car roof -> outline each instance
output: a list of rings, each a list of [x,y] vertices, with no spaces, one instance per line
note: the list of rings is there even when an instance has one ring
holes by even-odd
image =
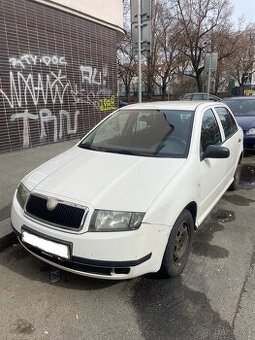
[[[199,94],[206,95],[209,93],[205,92],[191,92],[183,94],[184,96],[187,95],[195,95]],[[208,94],[210,95],[212,96],[216,96],[210,93]]]
[[[177,101],[170,101],[152,102],[142,103],[132,104],[124,107],[119,110],[126,110],[147,109],[151,109],[158,110],[156,109],[173,110],[188,110],[193,111],[199,106],[204,106],[204,107],[217,105],[221,104],[219,102],[203,101],[186,101],[179,100]]]
[[[244,100],[255,100],[255,96],[239,96],[235,97],[227,97],[222,99],[223,101],[228,100],[228,101],[233,100],[241,100],[239,99]]]
[[[181,96],[181,97],[190,96],[198,96],[196,95],[208,96],[208,93],[206,92],[189,92],[191,93],[186,93]],[[222,99],[214,94],[209,93],[209,97],[210,97],[216,98],[220,100]]]

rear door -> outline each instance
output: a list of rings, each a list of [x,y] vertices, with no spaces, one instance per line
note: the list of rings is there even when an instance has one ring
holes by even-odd
[[[206,216],[225,190],[227,183],[226,175],[227,171],[228,163],[228,158],[225,159],[207,158],[200,161],[200,168],[201,180],[199,184],[199,213],[198,211],[199,219],[202,221]],[[203,112],[201,128],[200,151],[201,155],[209,145],[222,145],[224,138],[222,130],[220,127],[219,122],[212,108],[208,108]]]
[[[227,168],[227,179],[230,181],[234,174],[237,166],[238,162],[242,149],[242,139],[238,130],[238,127],[230,111],[225,107],[219,107],[221,106],[213,108],[220,121],[220,124],[223,130],[223,146],[227,147],[230,151],[230,155]]]

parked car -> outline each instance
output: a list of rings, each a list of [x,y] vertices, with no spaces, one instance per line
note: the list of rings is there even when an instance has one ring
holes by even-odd
[[[128,103],[126,102],[124,102],[120,100],[118,102],[118,107],[121,108],[128,105]]]
[[[24,248],[40,259],[59,268],[86,276],[108,279],[126,279],[161,270],[169,277],[178,276],[182,271],[189,257],[194,230],[199,227],[207,215],[231,184],[236,182],[235,172],[243,151],[242,132],[231,112],[225,104],[212,102],[197,103],[176,101],[130,105],[114,112],[97,125],[74,147],[50,160],[33,171],[22,180],[14,194],[11,217],[12,226]]]
[[[214,95],[210,94],[208,99],[208,93],[199,92],[197,93],[188,93],[183,95],[178,99],[181,100],[202,100],[217,101],[221,101],[221,98],[218,97]]]
[[[238,123],[243,130],[244,136],[244,150],[255,150],[255,96],[242,97],[236,97],[224,98],[223,102],[228,105],[234,114]]]

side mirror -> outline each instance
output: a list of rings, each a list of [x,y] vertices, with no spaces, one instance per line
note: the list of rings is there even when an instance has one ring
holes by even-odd
[[[201,160],[208,158],[228,158],[230,154],[230,152],[228,148],[216,145],[209,145],[206,149],[202,154]]]

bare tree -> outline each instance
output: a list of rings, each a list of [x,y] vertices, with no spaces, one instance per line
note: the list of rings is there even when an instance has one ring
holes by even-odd
[[[118,72],[118,76],[121,80],[123,83],[125,87],[125,94],[127,101],[129,101],[130,89],[132,81],[136,75],[137,69],[136,61],[134,59],[133,54],[132,56],[131,39],[130,34],[127,33],[125,38],[123,42],[120,43],[118,49],[117,54]]]
[[[248,82],[250,82],[251,75],[255,72],[255,67],[254,69],[255,61],[255,24],[250,25],[239,34],[236,48],[235,52],[228,65],[227,64],[227,68],[229,72],[233,79],[234,79],[238,82],[239,86],[243,86]]]
[[[161,92],[162,100],[166,99],[166,93],[168,85],[174,80],[175,76],[179,73],[181,57],[181,51],[179,48],[179,34],[180,28],[178,23],[176,19],[172,13],[172,8],[165,2],[160,2],[156,3],[155,10],[155,15],[154,42],[156,49],[157,54],[156,58],[155,71],[155,76],[153,79],[157,86],[161,88]]]
[[[239,36],[240,36],[238,32],[232,31],[230,25],[219,26],[213,33],[212,38],[212,43],[213,49],[218,52],[218,64],[217,71],[213,74],[215,82],[214,91],[216,95],[219,89],[223,87],[226,88],[226,84],[229,82],[231,77],[229,72],[228,65],[230,65],[233,58],[236,52],[237,46],[239,40]]]
[[[208,48],[208,44],[210,49],[212,49],[211,40],[214,30],[217,30],[220,26],[225,26],[230,18],[232,8],[229,0],[172,0],[176,5],[176,15],[182,28],[181,34],[182,40],[180,47],[190,64],[188,71],[186,70],[185,75],[195,78],[197,83],[197,87],[200,92],[203,88],[202,77],[202,73],[204,68],[203,57],[204,59],[204,54]]]
[[[150,53],[144,54],[142,60],[143,79],[148,97],[151,98],[155,84],[161,89],[162,99],[165,99],[169,85],[175,84],[175,79],[179,77],[179,83],[185,84],[184,80],[186,76],[196,81],[198,91],[202,91],[206,75],[204,71],[204,53],[217,51],[219,55],[217,72],[213,73],[215,92],[232,78],[236,78],[241,86],[253,70],[255,41],[254,34],[254,26],[242,31],[240,25],[239,30],[234,31],[230,22],[232,8],[229,0],[154,0],[152,20],[152,39]],[[124,24],[127,34],[124,41],[120,45],[118,53],[118,69],[119,77],[125,86],[126,96],[129,96],[131,83],[137,73],[137,63],[132,54],[131,47],[130,22],[130,0],[124,0],[125,17]],[[188,83],[192,85],[193,81]]]
[[[179,48],[179,33],[180,29],[179,24],[174,15],[175,4],[166,0],[157,0],[154,4],[152,12],[152,36],[150,52],[145,57],[146,62],[144,68],[145,73],[144,82],[146,86],[148,99],[152,97],[154,85],[156,84],[161,90],[161,94],[163,101],[165,98],[168,85],[171,83],[178,72],[181,65],[181,51]]]

